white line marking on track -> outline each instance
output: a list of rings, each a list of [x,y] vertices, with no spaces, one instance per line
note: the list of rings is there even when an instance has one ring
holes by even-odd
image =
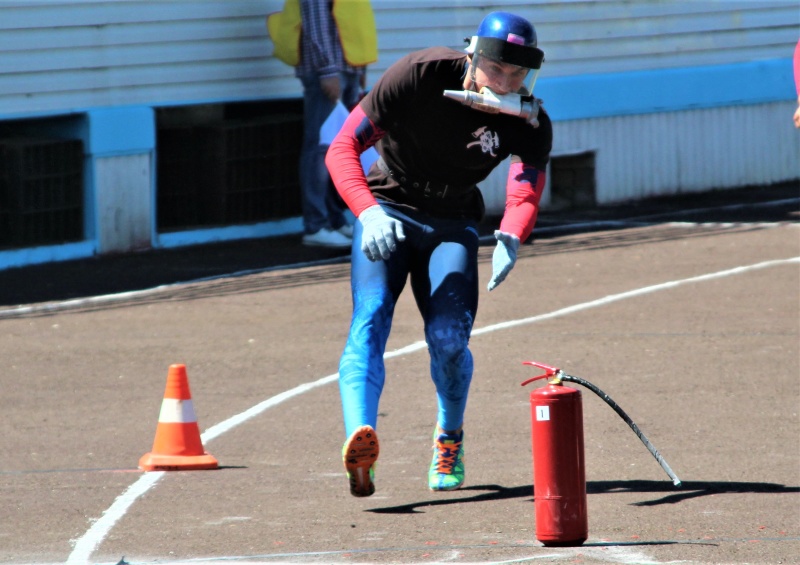
[[[225,278],[232,278],[279,270],[287,270],[320,265],[342,263],[348,261],[350,257],[340,257],[331,259],[275,266],[262,269],[250,269],[222,275],[217,275],[176,283],[167,284],[148,289],[69,300],[53,303],[25,305],[0,309],[0,318],[37,313],[52,313],[69,309],[116,302],[123,300],[149,295],[194,283],[209,282]],[[624,227],[653,225],[656,218],[673,215],[689,215],[711,211],[761,208],[778,206],[800,202],[800,198],[742,204],[734,204],[716,207],[672,211],[615,220],[598,220],[572,223],[560,226],[540,227],[535,230],[537,234],[551,233],[608,227]],[[781,222],[761,222],[759,223],[737,223],[731,225],[745,225],[777,227],[788,224]],[[669,222],[668,225],[691,227],[710,224],[699,224],[695,222]],[[482,243],[495,242],[493,234],[480,237]],[[789,223],[793,226],[800,226],[800,224]]]
[[[157,471],[143,474],[140,478],[123,492],[91,527],[83,537],[76,541],[74,548],[66,563],[78,563],[82,564],[89,563],[90,556],[117,522],[122,517],[137,498],[147,492],[163,475],[166,471]]]
[[[662,283],[607,296],[603,298],[563,308],[550,313],[532,317],[500,323],[475,330],[470,335],[474,336],[494,331],[537,322],[601,306],[615,302],[691,283],[701,282],[743,273],[748,271],[766,268],[791,263],[800,263],[800,257],[767,261],[747,266],[742,266],[718,272]]]
[[[609,304],[615,302],[688,284],[721,278],[745,273],[750,271],[796,263],[800,263],[800,257],[766,261],[707,274],[644,287],[612,295],[599,299],[567,307],[545,314],[496,324],[473,330],[472,337],[514,327],[538,322]],[[137,498],[145,493],[158,482],[165,472],[145,472],[138,480],[124,491],[80,539],[76,540],[74,548],[66,562],[67,565],[83,565],[89,563],[92,553],[102,542],[113,527],[124,515]],[[204,444],[216,438],[268,409],[292,398],[335,381],[339,377],[337,373],[303,384],[268,399],[243,412],[213,426],[200,435]],[[425,342],[421,341],[385,354],[384,358],[388,359],[425,349]]]

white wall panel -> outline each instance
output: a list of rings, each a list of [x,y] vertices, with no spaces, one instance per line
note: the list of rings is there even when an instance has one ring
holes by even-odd
[[[151,165],[152,159],[150,154],[100,158],[96,160],[96,194],[99,231],[98,244],[98,254],[146,249],[151,246],[152,227],[151,212],[153,208],[151,183],[152,173]]]
[[[790,120],[797,104],[788,102],[596,119],[554,122],[553,157],[596,151],[596,195],[598,204],[610,204],[650,197],[754,185],[766,185],[800,178],[800,136]],[[503,212],[507,166],[497,169],[481,186],[489,215],[497,215]],[[548,193],[543,200],[544,209],[549,202]]]
[[[98,106],[131,105],[153,106],[275,97],[274,80],[283,85],[278,90],[299,93],[292,69],[271,57],[272,47],[266,34],[265,15],[281,7],[279,1],[229,0],[222,2],[183,1],[155,2],[118,0],[114,1],[34,2],[0,2],[0,118],[75,111]]]
[[[666,1],[633,2],[621,0],[526,2],[501,2],[457,1],[448,3],[412,2],[380,0],[374,2],[379,29],[379,42],[381,58],[375,68],[378,73],[408,51],[436,44],[464,48],[463,38],[474,33],[477,24],[484,15],[495,9],[507,9],[528,17],[535,24],[541,46],[547,55],[541,76],[563,76],[588,73],[611,72],[707,65],[790,57],[793,44],[797,41],[800,11],[794,0],[752,2],[707,0],[686,2]]]
[[[108,0],[36,1],[0,2],[0,118],[79,111],[91,107],[125,104],[153,106],[202,103],[229,100],[276,99],[300,96],[300,88],[291,68],[274,59],[264,16],[280,9],[283,0],[168,1]],[[797,1],[662,1],[632,2],[624,0],[566,1],[517,1],[454,0],[447,2],[396,0],[373,0],[379,32],[379,61],[369,69],[370,85],[394,61],[412,50],[436,44],[464,48],[463,38],[473,33],[482,16],[495,9],[516,11],[534,21],[547,59],[541,77],[547,77],[718,64],[790,57],[800,23]]]

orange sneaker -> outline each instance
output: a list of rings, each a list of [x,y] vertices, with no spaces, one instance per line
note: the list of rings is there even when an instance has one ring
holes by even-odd
[[[343,446],[342,453],[343,460],[350,486],[350,491],[353,496],[364,497],[372,495],[375,491],[374,482],[374,467],[379,454],[379,444],[377,434],[371,426],[361,426],[352,433]]]

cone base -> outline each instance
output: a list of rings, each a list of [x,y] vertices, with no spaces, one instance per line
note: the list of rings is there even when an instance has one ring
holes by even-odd
[[[173,455],[162,455],[151,453],[146,453],[139,461],[139,468],[145,471],[168,471],[191,470],[206,470],[218,468],[218,462],[216,458],[207,453],[200,455],[185,456]]]

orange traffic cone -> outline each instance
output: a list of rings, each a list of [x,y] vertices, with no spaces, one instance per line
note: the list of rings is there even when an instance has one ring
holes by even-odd
[[[192,402],[185,365],[181,364],[174,364],[169,367],[167,382],[152,451],[139,459],[139,467],[146,471],[163,471],[217,469],[218,460],[204,451]]]

